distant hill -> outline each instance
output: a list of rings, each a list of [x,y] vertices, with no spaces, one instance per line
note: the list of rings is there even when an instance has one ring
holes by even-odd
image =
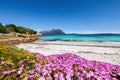
[[[24,34],[36,34],[38,32],[32,29],[21,26],[17,26],[14,24],[8,24],[4,26],[4,24],[3,26],[1,22],[0,25],[0,33],[5,33],[5,34],[13,32]]]
[[[39,32],[43,35],[52,35],[61,34],[65,34],[65,32],[60,29],[53,29],[49,30],[44,30]]]

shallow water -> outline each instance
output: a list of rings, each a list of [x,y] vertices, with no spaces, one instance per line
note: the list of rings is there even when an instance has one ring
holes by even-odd
[[[100,42],[107,41],[116,42],[120,42],[120,35],[110,34],[109,35],[105,34],[106,35],[100,34],[102,35],[98,34],[67,34],[63,35],[49,35],[37,37],[39,38],[46,41],[96,41]]]

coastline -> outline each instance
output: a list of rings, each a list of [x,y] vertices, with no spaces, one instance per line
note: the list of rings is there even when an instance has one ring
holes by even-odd
[[[28,34],[12,33],[7,34],[1,33],[0,34],[0,45],[13,45],[22,43],[26,43],[33,42],[37,40],[38,40],[40,39],[35,37],[40,36],[42,35],[40,33],[28,35]]]
[[[120,48],[119,44],[115,43],[105,42],[100,43],[94,42],[75,42],[59,41],[38,41],[40,40],[36,41],[33,43],[22,43],[18,45],[16,45],[17,47],[22,48],[31,52],[40,53],[47,56],[50,55],[56,54],[67,53],[72,53],[80,56],[89,60],[94,60],[99,61],[106,62],[114,64],[120,65]]]
[[[38,38],[34,38],[33,37],[29,38],[17,38],[5,39],[1,39],[0,41],[0,45],[13,45],[22,43],[26,43],[33,42],[37,40],[38,40]]]
[[[99,61],[106,62],[114,64],[120,65],[120,42],[98,42],[82,41],[47,41],[39,40],[39,38],[35,38],[37,37],[35,35],[31,35],[31,36],[23,38],[22,37],[14,38],[4,39],[0,39],[0,45],[14,45],[20,48],[22,48],[31,52],[36,53],[40,53],[47,56],[50,55],[57,54],[72,53],[80,56],[89,60],[94,60]]]

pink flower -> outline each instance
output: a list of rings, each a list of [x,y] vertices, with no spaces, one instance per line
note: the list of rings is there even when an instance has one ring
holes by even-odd
[[[18,70],[17,74],[18,72],[18,74],[22,74],[24,65],[22,65]]]
[[[40,77],[36,80],[46,80],[44,77]]]
[[[11,72],[11,70],[7,70],[9,71],[4,71],[3,74],[10,74]]]
[[[22,70],[20,70],[16,73],[20,74],[24,71]]]
[[[24,77],[26,78],[23,78],[23,80],[28,80],[28,77]]]

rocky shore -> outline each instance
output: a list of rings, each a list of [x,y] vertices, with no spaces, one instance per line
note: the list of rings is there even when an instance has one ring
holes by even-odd
[[[23,43],[33,42],[39,39],[37,38],[29,37],[31,38],[17,38],[5,39],[0,40],[0,45],[11,45]]]
[[[28,34],[25,34],[15,33],[3,34],[5,33],[0,33],[0,45],[13,45],[22,43],[26,43],[33,42],[39,39],[34,37],[40,36],[43,35],[39,33],[35,34],[30,34],[32,35]]]

